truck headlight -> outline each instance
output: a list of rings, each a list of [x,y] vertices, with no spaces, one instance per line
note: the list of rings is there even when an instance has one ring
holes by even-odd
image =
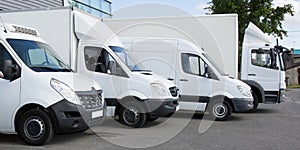
[[[151,86],[151,90],[155,93],[160,96],[169,96],[169,91],[162,85],[158,83],[152,83]]]
[[[251,97],[252,96],[251,91],[246,88],[245,86],[239,85],[236,87],[239,89],[240,93],[244,95],[244,96]]]
[[[80,105],[80,102],[78,97],[74,91],[66,84],[65,83],[53,78],[52,78],[50,82],[51,87],[57,91],[62,97],[72,103]]]

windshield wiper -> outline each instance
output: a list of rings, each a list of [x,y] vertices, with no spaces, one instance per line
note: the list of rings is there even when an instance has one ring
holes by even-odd
[[[29,68],[35,68],[40,69],[53,71],[58,72],[72,72],[72,70],[67,68],[61,68],[63,69],[57,68],[53,68],[45,66],[32,66]]]
[[[131,70],[134,72],[153,72],[150,70]]]

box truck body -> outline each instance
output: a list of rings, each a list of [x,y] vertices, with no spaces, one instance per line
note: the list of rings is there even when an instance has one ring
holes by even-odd
[[[105,19],[104,23],[108,26],[120,37],[137,37],[176,38],[185,40],[193,43],[200,49],[204,50],[223,71],[232,77],[241,79],[247,83],[253,89],[254,101],[254,111],[259,103],[273,103],[280,102],[283,96],[285,85],[284,81],[285,79],[285,75],[284,71],[276,68],[280,68],[280,63],[276,63],[277,67],[273,68],[262,68],[250,71],[248,66],[252,65],[251,58],[251,51],[257,43],[256,50],[268,43],[270,48],[275,46],[275,44],[271,45],[270,41],[266,43],[251,41],[253,47],[244,46],[242,50],[242,59],[243,63],[241,65],[241,77],[239,77],[238,66],[238,18],[237,14],[221,14],[219,15],[191,16],[185,17],[163,17],[151,18]],[[255,38],[260,40],[262,36],[266,37],[258,30],[252,30],[254,34],[262,35],[260,36],[254,36],[245,40],[243,45],[250,45],[248,39],[252,39]],[[278,54],[278,59],[281,59],[281,55]],[[262,73],[266,71],[271,73],[265,74]],[[257,76],[254,79],[253,75]],[[246,32],[246,38],[247,36],[248,32]]]
[[[23,26],[11,24],[3,24],[3,21],[0,25],[0,89],[1,97],[0,108],[1,112],[0,117],[0,132],[12,134],[16,133],[20,135],[24,142],[31,145],[42,145],[50,141],[53,137],[55,133],[67,133],[83,131],[87,129],[91,125],[97,125],[102,122],[105,116],[105,108],[102,88],[90,78],[75,73],[66,65],[49,45],[41,38],[36,30]],[[88,107],[87,103],[94,103],[93,107]],[[83,100],[82,97],[92,97],[88,100]]]
[[[146,121],[153,121],[159,117],[174,113],[178,108],[178,91],[175,84],[165,79],[150,72],[139,70],[131,70],[112,50],[112,48],[122,48],[122,44],[109,28],[99,19],[81,11],[71,7],[60,8],[43,10],[35,10],[1,13],[3,20],[15,23],[32,26],[40,31],[41,36],[47,40],[57,51],[68,64],[77,72],[86,76],[91,77],[97,82],[101,84],[105,92],[105,98],[108,108],[108,114],[113,116],[118,115],[121,122],[127,126],[136,127],[142,127]]]

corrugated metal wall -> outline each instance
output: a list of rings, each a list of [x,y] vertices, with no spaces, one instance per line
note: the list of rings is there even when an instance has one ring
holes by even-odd
[[[27,9],[42,8],[56,7],[63,6],[63,0],[0,0],[0,11],[13,10]]]

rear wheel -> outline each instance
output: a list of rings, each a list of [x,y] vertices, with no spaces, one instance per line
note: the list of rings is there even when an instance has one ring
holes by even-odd
[[[224,101],[222,100],[215,100],[210,102],[208,108],[209,114],[211,118],[211,119],[219,121],[223,121],[228,120],[231,115],[232,111],[232,108],[229,102],[225,100]]]
[[[21,117],[18,123],[17,128],[18,133],[24,142],[30,145],[41,145],[45,144],[49,142],[53,139],[55,132],[54,134],[54,129],[51,121],[47,114],[43,111],[39,109],[33,109],[24,113]]]
[[[134,101],[130,101],[128,102],[127,102],[120,108],[119,115],[120,122],[125,125],[130,127],[137,128],[144,126],[145,122],[146,122],[146,118],[147,118],[145,113],[142,112],[144,112],[142,106],[138,103]]]

